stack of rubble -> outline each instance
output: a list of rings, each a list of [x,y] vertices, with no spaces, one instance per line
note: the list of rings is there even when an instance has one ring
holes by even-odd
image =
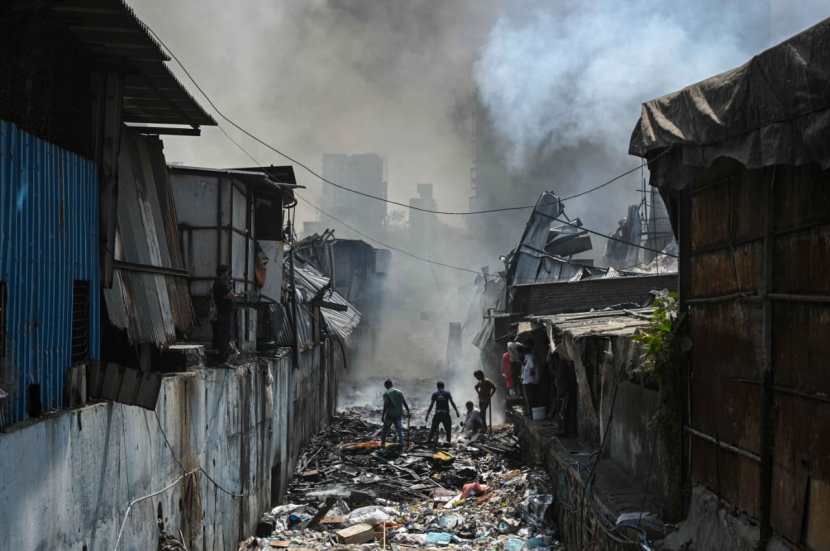
[[[315,437],[300,459],[285,503],[263,516],[256,536],[240,544],[240,550],[307,549],[435,549],[496,550],[553,549],[559,546],[550,518],[552,498],[547,491],[549,482],[543,472],[519,467],[518,443],[506,427],[496,428],[490,435],[478,435],[439,449],[426,445],[427,431],[422,427],[412,427],[405,451],[401,452],[396,442],[381,448],[379,437],[380,425],[367,420],[366,411],[359,416],[348,413],[336,418],[328,430]]]

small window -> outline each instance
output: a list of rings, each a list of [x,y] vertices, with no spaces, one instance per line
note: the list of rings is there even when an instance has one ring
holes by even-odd
[[[283,241],[282,220],[282,200],[280,195],[275,195],[261,196],[256,197],[255,202],[254,225],[254,238],[258,240],[273,241]]]
[[[76,280],[73,285],[73,305],[72,328],[72,364],[83,363],[89,359],[90,327],[90,291],[88,282]]]

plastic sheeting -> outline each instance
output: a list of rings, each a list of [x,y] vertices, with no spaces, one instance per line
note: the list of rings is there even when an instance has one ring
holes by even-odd
[[[679,189],[687,186],[701,170],[722,157],[733,158],[750,170],[778,164],[793,165],[818,164],[823,170],[830,167],[830,18],[813,27],[755,56],[744,65],[643,104],[640,118],[632,134],[629,150],[631,154],[651,159],[651,185]]]

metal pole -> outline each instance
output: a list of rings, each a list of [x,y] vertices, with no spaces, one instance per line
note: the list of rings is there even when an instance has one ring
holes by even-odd
[[[292,312],[292,317],[294,340],[293,354],[294,356],[294,365],[295,369],[299,367],[300,358],[299,353],[298,316],[298,312],[296,298],[295,268],[294,263],[294,244],[292,241],[289,253],[290,287]]]
[[[761,460],[760,477],[760,528],[760,535],[757,550],[765,549],[772,535],[771,510],[773,475],[773,466],[775,454],[775,417],[774,390],[775,382],[772,329],[773,317],[773,303],[770,296],[773,286],[773,272],[775,248],[774,220],[775,210],[775,196],[774,191],[776,169],[773,165],[771,179],[766,188],[765,198],[767,203],[762,275],[760,285],[760,296],[762,300],[762,374],[760,423],[761,427],[761,436],[760,456]]]

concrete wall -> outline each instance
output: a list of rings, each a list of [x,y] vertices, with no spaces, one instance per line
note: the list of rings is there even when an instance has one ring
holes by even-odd
[[[0,436],[0,546],[5,549],[42,550],[112,551],[130,502],[163,489],[157,496],[135,503],[126,519],[120,550],[144,551],[156,548],[158,539],[157,518],[160,511],[169,532],[183,531],[189,550],[236,550],[238,541],[253,532],[260,516],[283,489],[301,448],[309,436],[326,426],[334,407],[335,366],[322,346],[301,355],[300,369],[293,369],[290,353],[230,369],[207,369],[165,377],[155,412],[115,403],[102,403],[67,411]]]

